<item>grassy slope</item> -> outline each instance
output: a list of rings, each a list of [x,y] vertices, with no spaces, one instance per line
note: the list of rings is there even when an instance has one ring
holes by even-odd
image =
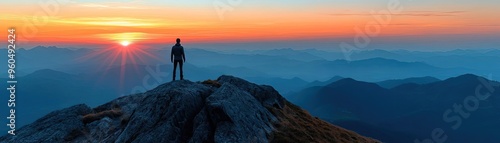
[[[280,122],[274,124],[276,129],[270,138],[270,142],[277,143],[282,143],[299,142],[303,143],[310,142],[316,142],[320,143],[324,142],[333,143],[379,143],[380,141],[362,136],[352,131],[347,130],[343,128],[336,126],[312,116],[308,112],[303,110],[299,107],[287,101],[283,109],[271,108],[270,111],[276,116],[277,116]]]

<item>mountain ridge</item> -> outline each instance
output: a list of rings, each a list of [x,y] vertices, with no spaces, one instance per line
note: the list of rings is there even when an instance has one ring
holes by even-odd
[[[408,83],[400,85],[390,89],[380,87],[374,83],[368,83],[351,79],[343,79],[325,86],[310,88],[297,92],[301,95],[294,95],[291,101],[296,104],[307,110],[312,114],[330,122],[355,131],[363,135],[377,138],[385,142],[411,142],[415,139],[428,137],[428,132],[437,127],[443,127],[447,132],[448,136],[460,136],[464,138],[449,138],[449,142],[475,142],[478,140],[481,142],[493,142],[499,139],[497,136],[493,136],[491,130],[497,130],[499,126],[497,118],[500,117],[498,113],[500,97],[500,83],[496,81],[472,74],[464,74],[459,76],[425,84]],[[463,124],[460,130],[450,130],[449,126],[452,122],[443,120],[444,117],[454,116],[456,114],[443,114],[447,111],[453,111],[454,107],[471,106],[466,104],[472,104],[477,106],[477,110],[467,111],[466,113],[471,115],[471,118],[467,118],[467,124]],[[477,98],[479,91],[481,95],[487,93],[491,95],[486,99],[476,99],[477,102],[470,102],[469,99]],[[395,131],[403,134],[400,136],[388,136],[379,133],[384,132],[393,132]],[[484,131],[475,132],[480,129],[486,130]],[[460,120],[465,122],[465,118]]]
[[[236,77],[228,76],[221,76],[216,80],[208,80],[203,82],[177,81],[166,83],[144,93],[120,97],[105,104],[92,108],[82,104],[52,112],[30,124],[19,129],[16,136],[7,135],[0,138],[1,142],[81,142],[85,141],[94,142],[305,142],[309,141],[324,142],[379,142],[379,141],[361,136],[356,133],[333,125],[313,117],[303,110],[287,101],[275,90],[271,86],[257,85]]]
[[[388,89],[393,88],[400,85],[405,84],[411,83],[420,84],[425,84],[439,81],[441,80],[434,77],[428,76],[424,76],[426,77],[414,77],[402,79],[398,79],[386,80],[375,83],[378,84],[380,86]]]

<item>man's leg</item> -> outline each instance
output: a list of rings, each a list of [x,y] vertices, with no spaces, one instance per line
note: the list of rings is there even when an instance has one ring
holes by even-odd
[[[176,73],[177,61],[174,61],[173,75],[172,81],[175,81]]]
[[[180,79],[183,80],[183,61],[179,61],[180,71]]]

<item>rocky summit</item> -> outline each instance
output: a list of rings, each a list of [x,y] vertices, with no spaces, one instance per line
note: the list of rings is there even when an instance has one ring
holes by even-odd
[[[166,83],[144,93],[124,96],[94,108],[82,104],[56,111],[50,113],[32,123],[21,128],[17,131],[15,136],[7,135],[0,138],[0,142],[13,142],[20,143],[43,142],[51,143],[64,142],[112,142],[121,143],[138,142],[142,143],[185,142],[308,142],[370,143],[379,141],[361,136],[354,132],[335,126],[310,115],[305,111],[287,101],[272,87],[264,85],[257,85],[232,76],[222,76],[215,80],[209,80],[202,82],[193,82],[185,80]]]

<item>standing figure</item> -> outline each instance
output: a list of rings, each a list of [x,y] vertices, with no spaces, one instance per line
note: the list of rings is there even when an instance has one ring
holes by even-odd
[[[183,80],[183,64],[185,61],[186,60],[183,46],[182,47],[180,43],[181,41],[178,37],[176,40],[176,44],[172,47],[171,52],[171,62],[174,63],[173,73],[173,77],[172,81],[175,81],[176,76],[176,72],[177,66],[178,64],[180,68],[180,80]]]

